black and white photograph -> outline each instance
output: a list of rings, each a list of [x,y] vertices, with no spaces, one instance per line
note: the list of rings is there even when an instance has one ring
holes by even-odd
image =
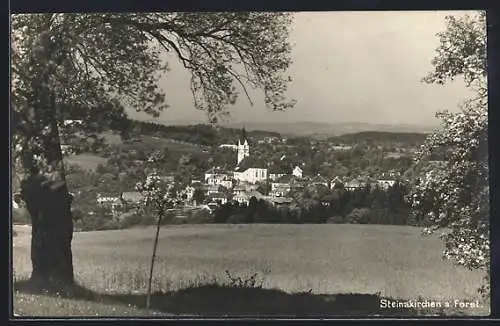
[[[21,13],[10,15],[11,123],[12,318],[52,317],[175,318],[360,318],[490,316],[490,214],[488,148],[487,22],[485,11],[428,11],[181,12]]]

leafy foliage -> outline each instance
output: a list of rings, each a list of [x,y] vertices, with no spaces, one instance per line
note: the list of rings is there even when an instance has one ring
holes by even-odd
[[[291,15],[275,13],[176,13],[126,14],[109,13],[105,14],[45,14],[13,15],[12,20],[12,97],[15,114],[15,133],[19,138],[23,134],[36,135],[44,129],[43,123],[34,123],[31,113],[36,96],[32,82],[40,74],[36,69],[50,70],[50,78],[45,85],[55,93],[55,103],[58,109],[57,121],[79,118],[84,120],[86,126],[98,127],[113,121],[123,121],[123,128],[126,124],[122,105],[129,106],[156,116],[166,107],[164,93],[158,86],[158,80],[168,67],[160,57],[161,50],[172,51],[192,74],[191,87],[197,108],[206,111],[215,122],[219,113],[235,102],[238,94],[235,84],[239,84],[245,91],[248,86],[264,89],[266,106],[276,110],[282,110],[294,104],[285,100],[284,94],[289,79],[284,74],[290,63],[290,46],[287,39]],[[36,55],[42,46],[47,49],[47,64],[43,64]]]
[[[196,108],[206,111],[213,122],[230,105],[235,103],[238,96],[236,85],[259,88],[264,91],[266,105],[273,110],[282,110],[294,104],[285,99],[287,83],[291,80],[284,75],[290,63],[290,46],[287,40],[291,15],[272,13],[108,13],[93,14],[45,13],[13,15],[11,20],[12,32],[11,38],[12,78],[11,99],[13,118],[14,168],[21,176],[25,200],[32,219],[41,223],[33,223],[32,233],[39,238],[32,242],[33,275],[36,270],[41,279],[64,279],[70,283],[74,282],[71,249],[73,227],[61,145],[61,127],[66,119],[80,119],[86,132],[96,133],[106,126],[126,130],[128,126],[124,108],[131,107],[157,117],[166,106],[164,92],[158,86],[159,79],[168,68],[160,54],[165,51],[173,51],[191,74],[191,86]],[[161,192],[155,191],[157,179],[152,175],[140,188],[154,199],[160,199]],[[44,207],[37,202],[46,195],[54,201]],[[58,264],[46,264],[47,258]],[[121,136],[130,136],[124,131]],[[51,245],[62,250],[53,250]],[[35,260],[41,263],[35,267]]]
[[[436,115],[442,122],[442,127],[430,136],[417,154],[415,167],[421,170],[415,181],[415,186],[409,198],[416,216],[429,219],[431,227],[425,230],[430,233],[443,227],[451,230],[444,235],[446,246],[444,256],[471,269],[489,270],[490,255],[489,246],[489,204],[487,136],[488,125],[487,114],[486,79],[486,36],[485,13],[482,12],[475,16],[466,16],[461,18],[447,17],[447,30],[438,34],[441,43],[433,60],[434,70],[424,78],[425,82],[442,84],[459,76],[463,77],[467,85],[476,91],[477,96],[465,101],[459,113],[441,112]],[[445,153],[444,160],[439,162],[429,162],[429,157],[438,150]]]
[[[136,187],[137,191],[141,192],[143,196],[142,201],[143,206],[154,209],[159,215],[163,215],[166,211],[184,203],[186,196],[185,192],[179,189],[179,188],[164,181],[164,179],[156,173],[150,173],[143,182],[139,182]]]

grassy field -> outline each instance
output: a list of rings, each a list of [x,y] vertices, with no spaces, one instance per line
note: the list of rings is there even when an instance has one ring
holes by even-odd
[[[257,281],[262,283],[262,294],[273,304],[281,301],[302,307],[306,304],[294,297],[293,293],[307,293],[311,306],[320,307],[311,300],[344,293],[353,296],[366,296],[372,300],[379,296],[410,300],[426,299],[434,301],[473,300],[477,298],[476,290],[481,282],[481,274],[463,269],[441,259],[443,243],[436,236],[422,237],[419,228],[392,226],[352,225],[198,225],[165,227],[161,230],[157,261],[154,276],[154,290],[169,295],[158,299],[171,304],[161,307],[160,311],[187,314],[191,313],[214,312],[215,307],[208,307],[204,310],[194,303],[194,297],[202,297],[207,284],[227,284],[226,269],[231,275],[245,277],[258,272]],[[75,272],[78,283],[90,290],[120,298],[121,302],[129,303],[139,302],[145,293],[154,232],[151,227],[125,230],[75,233],[73,247]],[[29,253],[29,229],[19,227],[14,242],[14,270],[16,278],[25,278],[29,276],[31,268]],[[280,310],[258,307],[264,300],[255,293],[255,305],[246,307],[248,311],[273,313]],[[229,300],[223,289],[218,289],[222,307],[230,311]],[[465,314],[489,314],[488,308],[468,309]],[[16,296],[16,305],[27,311],[22,299]],[[240,293],[249,301],[253,293]],[[179,301],[191,303],[179,307]],[[210,302],[220,302],[211,297]],[[178,299],[179,293],[183,295],[182,300]]]
[[[77,165],[86,170],[91,170],[95,171],[97,167],[99,164],[104,165],[108,164],[107,163],[107,159],[90,153],[81,153],[83,154],[71,155],[64,159],[68,163]]]
[[[187,153],[196,153],[204,150],[208,150],[208,147],[184,142],[180,142],[170,139],[148,136],[141,136],[141,141],[136,143],[124,144],[120,136],[109,132],[107,132],[102,134],[105,138],[106,143],[120,146],[124,149],[130,150],[135,149],[147,149],[145,150],[158,149],[163,150],[165,147],[172,151]],[[90,153],[82,153],[75,155],[71,155],[65,158],[65,161],[70,164],[74,164],[88,170],[96,170],[98,164],[107,165],[107,159],[96,154]]]

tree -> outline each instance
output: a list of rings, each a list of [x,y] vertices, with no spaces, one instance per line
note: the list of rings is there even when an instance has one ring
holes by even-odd
[[[156,254],[160,228],[163,219],[167,214],[167,210],[184,203],[186,195],[185,193],[176,189],[176,187],[170,187],[159,175],[152,173],[145,180],[137,184],[137,190],[142,193],[142,204],[144,208],[153,210],[157,217],[157,223],[150,268],[150,272],[148,282],[147,299],[146,306],[149,310],[150,305],[150,301],[152,281],[154,265]]]
[[[64,120],[77,117],[83,121],[82,127],[85,132],[96,132],[109,126],[112,121],[125,121],[124,105],[156,116],[166,107],[165,94],[158,87],[158,80],[168,69],[160,54],[171,51],[191,74],[191,87],[196,108],[206,111],[211,122],[215,122],[238,97],[238,84],[246,94],[246,87],[258,88],[264,91],[266,106],[274,110],[284,110],[295,103],[284,98],[289,80],[285,73],[290,64],[290,46],[287,38],[291,15],[278,13],[171,13],[127,14],[106,13],[102,14],[26,14],[12,16],[12,40],[11,44],[12,72],[11,102],[13,117],[14,168],[22,175],[22,187],[23,198],[32,219],[32,280],[45,284],[70,285],[74,283],[71,249],[73,222],[71,215],[71,199],[68,193],[61,151],[59,127]],[[126,123],[119,124],[125,129],[129,127]]]
[[[459,113],[441,112],[436,115],[442,121],[442,128],[430,136],[417,154],[415,165],[420,171],[409,198],[416,216],[430,221],[431,227],[425,231],[432,232],[440,228],[447,228],[452,230],[444,235],[446,246],[444,253],[445,257],[471,269],[479,269],[488,273],[490,267],[489,234],[489,205],[487,131],[488,126],[487,113],[486,70],[486,35],[485,12],[472,16],[465,16],[461,18],[447,17],[447,30],[438,34],[440,41],[436,57],[431,61],[435,69],[424,78],[425,82],[442,84],[459,76],[463,77],[467,85],[476,92],[476,96],[465,101]],[[445,159],[438,164],[429,164],[429,158],[435,151],[444,149]]]

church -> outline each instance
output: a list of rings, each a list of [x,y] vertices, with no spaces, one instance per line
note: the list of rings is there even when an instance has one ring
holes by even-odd
[[[259,162],[255,157],[250,156],[250,146],[246,134],[245,128],[243,128],[240,138],[238,139],[237,152],[237,165],[233,173],[234,179],[241,182],[245,182],[254,184],[258,182],[262,182],[267,180],[268,176],[268,172],[267,168],[263,162]]]

